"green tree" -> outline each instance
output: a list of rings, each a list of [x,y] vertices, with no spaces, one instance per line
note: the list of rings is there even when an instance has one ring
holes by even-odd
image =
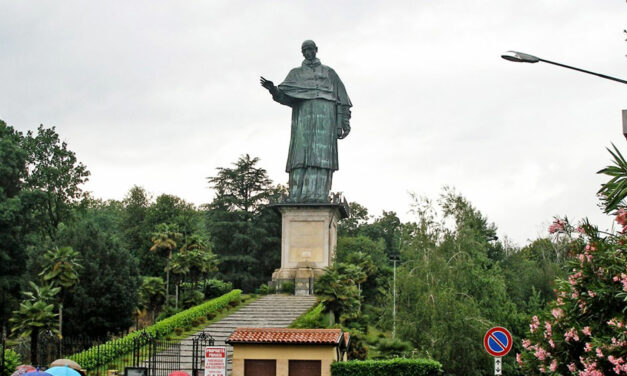
[[[62,317],[65,294],[77,284],[79,280],[79,272],[82,267],[80,260],[79,254],[70,247],[63,247],[47,251],[44,256],[45,262],[44,270],[39,274],[45,282],[49,282],[54,286],[58,286],[61,290],[58,313],[59,321],[59,335],[63,336],[62,325],[63,321]]]
[[[127,330],[133,323],[133,315],[137,306],[137,291],[140,283],[137,263],[120,239],[118,217],[120,207],[114,202],[104,202],[93,200],[85,203],[74,215],[78,218],[69,226],[64,226],[59,230],[58,242],[71,247],[80,254],[82,268],[79,272],[80,283],[73,288],[72,293],[67,295],[64,307],[64,332],[66,336],[85,335],[95,337],[103,337]]]
[[[47,299],[51,299],[58,292],[58,288],[52,289],[40,288],[32,283],[31,285],[34,289],[20,305],[19,310],[14,311],[10,321],[13,325],[11,333],[18,334],[23,337],[30,337],[31,364],[38,365],[37,355],[39,335],[41,331],[48,331],[59,334],[56,327],[56,315],[54,312],[54,305]]]
[[[25,182],[29,189],[39,193],[35,209],[35,215],[39,220],[39,224],[45,231],[47,235],[54,239],[59,225],[70,218],[72,205],[79,201],[83,193],[80,185],[86,182],[90,174],[86,167],[76,159],[75,153],[68,149],[66,142],[62,142],[54,128],[45,128],[40,124],[36,133],[29,131],[23,141],[23,148],[27,152],[28,172]]]
[[[333,322],[341,323],[348,319],[354,319],[359,313],[361,304],[360,297],[360,292],[357,286],[359,282],[365,280],[366,275],[359,266],[340,263],[335,263],[335,265],[328,267],[323,275],[316,280],[315,286],[316,294],[321,300],[324,306],[324,312],[328,312]]]
[[[161,307],[165,302],[165,296],[164,292],[165,288],[165,284],[162,278],[158,277],[144,277],[141,285],[139,289],[139,299],[140,305],[148,310],[151,314],[151,321],[154,325],[156,315]]]
[[[251,290],[262,281],[269,279],[272,270],[279,266],[280,244],[280,219],[277,213],[267,207],[270,200],[278,191],[271,186],[266,170],[257,166],[259,159],[244,155],[238,159],[233,168],[218,168],[217,176],[207,178],[217,196],[207,208],[207,228],[216,253],[220,261],[219,268],[223,279],[232,282],[234,287]]]
[[[26,267],[26,236],[31,223],[28,213],[28,206],[27,195],[24,189],[24,180],[27,174],[27,153],[22,147],[23,135],[0,120],[0,322],[6,323],[12,311],[18,307],[20,294],[20,286],[24,279],[24,271]]]
[[[178,231],[178,225],[162,223],[157,225],[151,237],[153,244],[149,251],[154,251],[165,252],[167,255],[167,263],[165,268],[166,274],[166,305],[168,305],[169,295],[169,285],[170,263],[173,251],[177,249],[177,242],[184,236]]]

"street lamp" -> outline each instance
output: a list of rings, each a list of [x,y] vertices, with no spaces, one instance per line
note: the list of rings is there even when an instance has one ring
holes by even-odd
[[[528,54],[520,52],[514,51],[508,51],[500,56],[504,59],[510,61],[517,62],[532,63],[543,62],[578,71],[590,74],[607,79],[619,82],[627,85],[627,81],[613,77],[598,73],[593,72],[578,68],[555,62],[547,60]]]
[[[392,338],[395,339],[396,323],[396,264],[399,260],[400,262],[400,257],[397,255],[392,255],[389,260],[393,262],[393,325]]]
[[[532,63],[543,62],[559,66],[593,75],[625,84],[627,84],[627,81],[613,77],[598,73],[589,71],[559,63],[539,58],[533,55],[515,51],[508,51],[500,56],[506,60],[515,62]],[[627,110],[622,110],[623,124],[623,135],[627,140]]]

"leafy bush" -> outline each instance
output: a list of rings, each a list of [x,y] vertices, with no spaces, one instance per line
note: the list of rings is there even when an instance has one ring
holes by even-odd
[[[321,302],[303,314],[294,321],[290,326],[290,328],[325,328],[326,326],[324,323],[324,313],[323,315],[324,306]]]
[[[184,329],[179,327],[177,327],[174,329],[174,333],[178,336],[180,336],[184,331]]]
[[[191,321],[199,317],[208,315],[209,313],[214,312],[227,306],[229,302],[239,299],[242,290],[233,290],[227,294],[176,314],[145,328],[144,331],[139,331],[133,332],[119,339],[115,339],[73,355],[68,358],[75,361],[82,365],[84,369],[90,370],[106,364],[115,359],[133,350],[134,340],[145,332],[158,338],[163,338],[172,333],[176,328],[185,327],[191,325]]]
[[[264,295],[268,294],[269,289],[267,284],[262,284],[258,289],[258,293],[262,295]]]
[[[294,282],[288,281],[286,282],[282,282],[281,285],[281,292],[286,293],[294,294],[295,290],[295,286]]]
[[[201,304],[204,299],[204,296],[202,292],[196,290],[192,290],[190,291],[186,291],[186,292],[182,294],[181,301],[182,306],[187,309],[197,305]]]
[[[161,321],[178,313],[184,311],[180,308],[176,308],[172,305],[166,308],[161,312],[159,314],[156,319],[156,323],[157,322]]]
[[[233,288],[232,283],[219,280],[215,279],[211,279],[204,282],[204,293],[205,299],[209,299],[223,295],[234,289]]]
[[[622,209],[618,212],[617,221],[623,227],[622,232],[615,234],[602,233],[585,222],[578,230],[582,234],[578,242],[571,242],[571,249],[575,257],[569,263],[571,272],[567,280],[558,281],[557,299],[542,313],[532,318],[527,339],[522,340],[524,351],[515,357],[526,375],[563,375],[568,374],[591,375],[627,374],[627,322],[625,314],[627,310],[627,252],[624,245],[627,241],[627,211]],[[549,230],[555,232],[565,232],[571,227],[566,220],[557,219]]]
[[[403,341],[399,339],[384,338],[377,341],[376,348],[380,355],[379,358],[389,358],[402,357],[411,354],[412,346],[409,342]]]
[[[4,362],[5,360],[3,372],[0,376],[10,376],[15,370],[17,366],[21,363],[19,355],[11,349],[5,349],[4,354]]]
[[[357,360],[344,362],[335,362],[331,364],[331,376],[424,376],[441,375],[442,371],[441,364],[437,361],[426,359],[399,359],[389,360],[373,360],[361,361]]]

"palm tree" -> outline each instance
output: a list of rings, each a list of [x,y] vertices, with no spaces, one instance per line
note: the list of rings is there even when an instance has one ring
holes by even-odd
[[[13,316],[9,321],[13,323],[12,333],[19,334],[23,337],[30,337],[31,364],[37,365],[37,354],[39,334],[42,331],[50,331],[58,335],[58,330],[56,327],[56,318],[57,314],[54,313],[54,305],[45,299],[52,299],[58,292],[60,288],[39,287],[31,283],[34,288],[34,292],[24,293],[28,297],[20,305],[19,310],[13,312]]]
[[[176,276],[175,285],[175,308],[179,309],[178,308],[179,294],[179,287],[180,283],[184,277],[190,272],[190,258],[191,254],[187,252],[186,253],[180,252],[172,257],[171,261],[167,267],[167,271],[172,272]]]
[[[62,317],[63,305],[66,292],[76,285],[79,280],[79,276],[78,272],[83,266],[79,263],[80,259],[79,253],[75,251],[70,247],[62,247],[47,251],[44,257],[45,260],[43,269],[40,275],[45,282],[50,282],[53,286],[57,286],[61,289],[61,293],[59,297],[59,304],[58,327],[59,335],[62,336]]]
[[[152,233],[151,240],[153,244],[149,251],[166,251],[168,254],[166,269],[166,307],[169,303],[169,266],[173,250],[175,250],[177,246],[177,241],[181,239],[183,235],[178,230],[178,226],[175,224],[160,223],[155,228],[155,232]]]
[[[609,213],[620,208],[626,206],[625,198],[627,197],[627,162],[616,146],[612,144],[613,150],[607,149],[613,157],[613,165],[606,167],[596,173],[608,175],[612,178],[609,181],[602,185],[602,188],[598,192],[603,202],[605,208],[605,212]]]
[[[157,311],[163,304],[165,300],[164,289],[165,285],[161,277],[144,277],[142,284],[139,290],[139,298],[140,304],[151,312],[151,322],[155,324],[155,315]]]

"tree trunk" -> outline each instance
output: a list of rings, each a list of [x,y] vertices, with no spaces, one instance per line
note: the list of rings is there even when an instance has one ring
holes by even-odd
[[[178,309],[179,293],[179,285],[177,282],[175,285],[175,308]]]
[[[169,272],[170,260],[172,255],[172,251],[170,249],[167,261],[166,272],[166,308],[169,307]]]
[[[62,338],[63,338],[62,325],[62,318],[63,306],[63,302],[62,300],[59,304],[59,337]]]
[[[30,339],[31,365],[35,366],[36,368],[39,364],[38,363],[37,357],[38,347],[38,338],[39,330],[34,328],[31,332]]]

